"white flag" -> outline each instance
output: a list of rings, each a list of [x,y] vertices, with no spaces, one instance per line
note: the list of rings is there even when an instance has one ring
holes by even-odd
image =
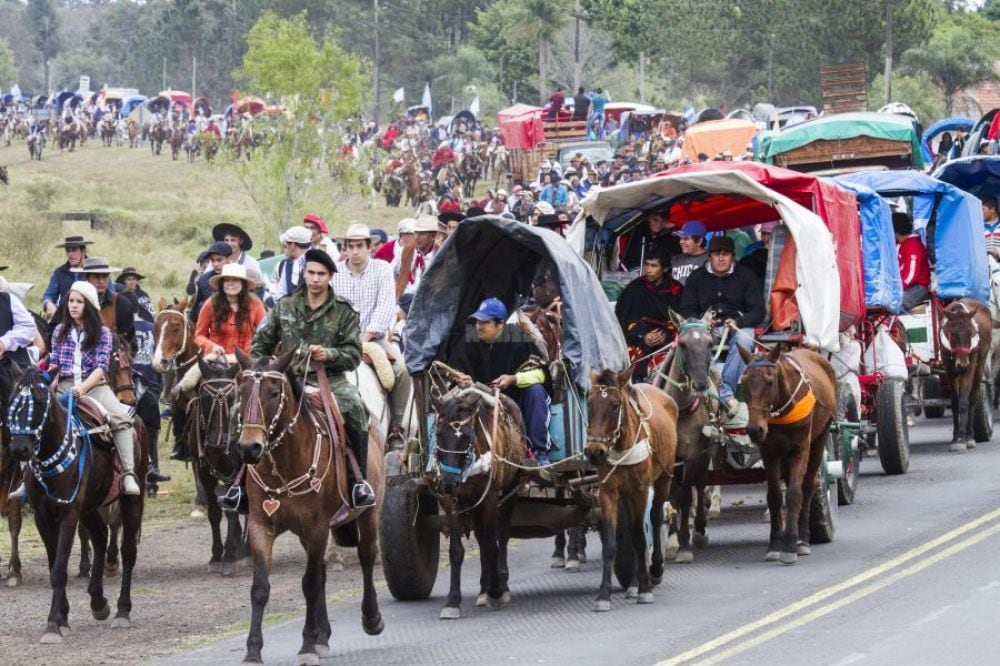
[[[478,94],[470,104],[469,111],[478,119],[480,112],[480,97]]]
[[[394,92],[393,97],[393,101],[396,103],[400,103],[404,102],[405,96],[405,91],[403,87],[400,87]]]
[[[431,116],[433,116],[432,111],[432,104],[430,88],[429,81],[425,83],[425,87],[422,98],[422,106],[427,107],[429,111]]]
[[[13,94],[15,98],[15,100],[21,97],[21,91],[18,84],[14,84],[11,89],[11,94]]]

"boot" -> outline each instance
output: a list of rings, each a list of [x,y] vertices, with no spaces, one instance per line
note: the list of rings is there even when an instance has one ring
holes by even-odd
[[[141,491],[139,487],[134,469],[134,461],[133,438],[134,432],[132,428],[117,431],[113,435],[115,446],[122,463],[123,472],[122,483],[122,491],[127,495],[139,495]]]
[[[356,508],[375,506],[376,500],[375,493],[366,479],[368,436],[367,430],[360,431],[345,423],[345,433],[348,439],[348,443],[356,458],[361,477],[360,479],[354,479],[354,484],[351,494],[352,505]]]
[[[172,415],[171,425],[174,442],[172,451],[169,459],[181,461],[189,461],[191,458],[185,439],[186,416],[182,413],[178,411]]]

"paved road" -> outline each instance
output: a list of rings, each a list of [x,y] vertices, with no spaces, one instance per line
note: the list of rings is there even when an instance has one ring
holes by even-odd
[[[711,544],[692,565],[669,565],[653,606],[639,606],[615,592],[612,613],[592,613],[591,606],[599,580],[599,548],[593,535],[584,572],[573,574],[548,569],[549,541],[518,542],[511,554],[513,604],[497,612],[471,607],[478,584],[478,563],[474,561],[463,570],[467,593],[463,620],[445,622],[437,619],[449,578],[443,570],[430,601],[397,603],[383,590],[380,597],[387,630],[377,638],[363,635],[357,598],[331,604],[333,658],[324,662],[347,664],[463,664],[584,663],[647,664],[659,663],[794,664],[882,664],[999,663],[1000,651],[995,647],[1000,599],[1000,570],[995,565],[1000,543],[1000,444],[987,444],[968,454],[949,454],[950,419],[920,424],[911,431],[912,455],[909,474],[901,477],[884,477],[876,459],[866,459],[856,504],[840,510],[837,538],[791,568],[763,561],[768,527],[760,521],[765,500],[759,488],[726,489],[722,519],[709,524]],[[267,663],[292,663],[301,641],[302,617],[265,628],[264,656]],[[244,652],[245,634],[163,661],[168,664],[218,664],[239,662]]]

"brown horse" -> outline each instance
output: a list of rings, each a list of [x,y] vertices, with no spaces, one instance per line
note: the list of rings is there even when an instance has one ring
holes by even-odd
[[[112,444],[101,445],[70,424],[66,410],[44,376],[31,366],[16,378],[9,418],[12,437],[10,448],[14,460],[27,461],[32,474],[25,474],[25,485],[35,516],[35,523],[46,549],[49,564],[52,598],[46,629],[39,641],[44,644],[60,644],[68,628],[69,601],[66,595],[68,562],[79,522],[85,524],[94,548],[94,562],[88,587],[92,615],[99,621],[107,619],[111,611],[103,591],[104,566],[109,530],[99,510],[114,497],[117,481]],[[134,568],[143,510],[144,492],[134,496],[120,495],[123,529],[122,558],[124,566],[116,616],[111,628],[130,627],[132,573]],[[136,418],[135,469],[141,491],[147,471],[148,447],[145,428]]]
[[[22,509],[20,501],[15,499],[9,499],[8,494],[22,483],[22,472],[21,465],[13,459],[10,453],[9,444],[5,442],[0,448],[0,516],[6,518],[11,542],[11,550],[8,560],[6,583],[7,587],[16,587],[22,583],[21,564],[19,553],[19,537],[22,525]],[[6,405],[3,412],[6,414]]]
[[[768,483],[767,498],[771,527],[766,560],[795,565],[798,555],[810,555],[810,512],[824,451],[830,437],[830,430],[837,408],[836,374],[829,362],[817,353],[802,348],[784,354],[777,345],[772,351],[754,354],[740,347],[739,352],[747,364],[741,383],[749,410],[748,433],[752,441],[759,446]],[[784,529],[782,529],[782,480],[786,487],[784,499]]]
[[[406,201],[408,206],[417,206],[422,200],[422,183],[418,167],[415,160],[408,160],[400,170],[400,176],[405,184],[406,194]]]
[[[612,567],[618,553],[618,540],[624,540],[622,558],[630,563],[631,572],[626,572],[626,597],[636,596],[638,603],[653,603],[652,584],[646,558],[646,537],[644,525],[649,487],[654,489],[650,516],[653,528],[653,553],[661,553],[660,527],[673,473],[677,443],[676,427],[678,412],[676,403],[663,391],[647,384],[632,385],[630,368],[620,372],[591,370],[588,398],[588,422],[586,452],[601,481],[599,496],[601,515],[603,570],[602,580],[594,611],[609,611]]]
[[[184,140],[184,129],[178,124],[171,128],[168,141],[171,149],[171,154],[172,160],[176,161],[179,157]]]
[[[445,512],[449,533],[449,552],[451,583],[448,598],[440,613],[441,620],[461,618],[461,570],[465,553],[461,537],[472,527],[481,551],[481,588],[476,604],[496,608],[509,601],[507,550],[514,500],[501,504],[501,499],[516,488],[521,479],[518,468],[525,456],[523,423],[520,411],[511,399],[481,386],[462,390],[457,396],[442,400],[434,399],[436,444],[434,451],[436,470],[430,481]]]
[[[239,445],[243,462],[247,465],[248,530],[253,566],[253,582],[251,590],[252,615],[244,662],[261,663],[263,613],[270,593],[269,577],[274,539],[287,530],[297,535],[308,556],[302,587],[306,602],[306,617],[298,663],[318,663],[318,658],[329,656],[330,623],[328,619],[325,593],[326,573],[325,554],[330,533],[330,521],[348,507],[348,483],[344,456],[335,454],[346,442],[341,425],[327,426],[295,393],[289,367],[295,353],[294,349],[273,361],[262,360],[255,370],[245,370],[240,374],[239,395],[242,422]],[[335,529],[340,545],[356,545],[363,575],[362,628],[370,635],[379,635],[384,627],[372,578],[378,538],[378,511],[371,509],[352,515],[354,520]],[[377,427],[370,427],[368,453],[369,480],[374,489],[383,486],[382,444]],[[242,367],[250,361],[242,352],[236,353]],[[320,365],[316,372],[326,372]]]
[[[972,299],[964,298],[950,304],[939,311],[943,320],[940,333],[941,353],[947,376],[951,384],[953,423],[953,437],[949,450],[955,453],[975,448],[977,441],[989,441],[989,435],[976,432],[976,420],[980,411],[993,409],[988,401],[983,408],[980,399],[984,370],[989,357],[992,332],[992,319],[987,305]]]

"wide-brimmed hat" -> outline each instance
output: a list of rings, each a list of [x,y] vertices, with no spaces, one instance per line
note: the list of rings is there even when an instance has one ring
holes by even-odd
[[[477,217],[488,214],[483,208],[479,206],[473,205],[466,209],[465,213],[466,217]]]
[[[91,274],[102,274],[119,273],[121,269],[110,266],[106,258],[98,257],[87,257],[80,267],[76,267],[70,268],[70,272],[86,275]]]
[[[140,280],[145,279],[145,276],[141,274],[133,267],[125,267],[121,272],[116,280],[117,283],[122,283],[126,277],[132,276]]]
[[[251,249],[253,244],[251,238],[247,232],[237,225],[232,223],[223,222],[214,226],[212,231],[213,239],[217,241],[222,241],[226,235],[238,236],[242,239],[241,248],[244,252]]]
[[[311,223],[316,225],[321,234],[325,234],[330,233],[324,219],[321,215],[314,213],[309,213],[304,216],[303,220],[303,224],[307,223]]]
[[[437,217],[438,221],[443,224],[447,224],[453,221],[457,221],[460,222],[467,218],[466,214],[459,211],[448,210],[440,213]]]
[[[360,223],[353,223],[348,228],[344,238],[346,240],[371,240],[371,231],[367,225]]]
[[[285,243],[291,243],[301,245],[312,245],[312,233],[302,225],[298,225],[287,228],[279,237],[280,242]]]
[[[438,232],[438,219],[428,214],[422,214],[417,217],[414,229],[415,233],[428,232]]]
[[[83,236],[69,236],[64,238],[64,242],[54,245],[58,248],[83,247],[92,244],[94,242],[85,240]]]
[[[227,279],[238,279],[244,282],[248,290],[256,289],[257,285],[256,281],[248,276],[246,269],[242,264],[224,264],[220,273],[209,278],[209,285],[212,289],[219,290],[221,281]]]

